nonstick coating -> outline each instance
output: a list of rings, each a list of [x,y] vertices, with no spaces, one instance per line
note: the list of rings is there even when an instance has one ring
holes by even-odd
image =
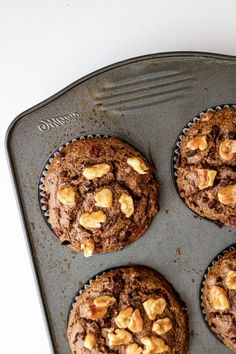
[[[215,338],[206,327],[199,309],[199,287],[202,276],[211,259],[223,249],[235,241],[235,230],[231,228],[220,228],[206,220],[199,218],[183,203],[175,189],[171,173],[171,164],[172,150],[179,133],[184,125],[194,116],[206,108],[224,103],[236,102],[236,59],[232,57],[203,53],[188,53],[165,53],[136,58],[110,66],[94,73],[74,83],[54,96],[20,115],[11,125],[8,131],[6,140],[7,152],[21,215],[44,312],[52,349],[56,354],[70,354],[66,337],[67,317],[70,304],[78,288],[88,279],[101,270],[126,264],[142,264],[158,270],[173,286],[187,305],[190,318],[191,339],[189,353],[193,354],[230,353],[230,351]],[[99,254],[86,259],[82,254],[75,254],[66,246],[61,246],[57,238],[48,227],[41,213],[38,201],[38,188],[39,178],[45,162],[52,152],[64,142],[88,132],[114,134],[128,142],[147,156],[156,165],[160,188],[160,211],[144,236],[121,251],[107,254]]]

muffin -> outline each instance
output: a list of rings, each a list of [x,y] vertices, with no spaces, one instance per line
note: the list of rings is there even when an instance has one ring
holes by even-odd
[[[224,344],[232,350],[236,351],[236,250],[227,252],[212,265],[207,273],[203,288],[203,305],[205,318],[212,331],[217,334]]]
[[[187,313],[185,305],[179,298],[170,285],[160,274],[149,268],[141,266],[131,266],[118,268],[105,272],[95,278],[80,294],[76,299],[69,316],[67,336],[73,354],[86,353],[111,353],[134,354],[163,353],[182,354],[187,352],[189,338]]]
[[[183,138],[181,142],[179,160],[177,164],[178,169],[177,176],[177,184],[180,196],[188,206],[195,212],[201,216],[217,222],[221,225],[236,226],[236,109],[224,108],[216,111],[209,111],[201,115],[199,120],[192,125]]]
[[[45,197],[48,213],[48,221],[55,233],[59,238],[62,244],[70,246],[73,250],[78,252],[83,251],[85,256],[90,256],[96,253],[103,253],[121,249],[140,237],[145,231],[158,210],[158,202],[157,183],[154,177],[153,169],[142,155],[132,147],[115,137],[99,138],[75,141],[69,144],[59,152],[59,156],[54,157],[49,166],[45,179]]]

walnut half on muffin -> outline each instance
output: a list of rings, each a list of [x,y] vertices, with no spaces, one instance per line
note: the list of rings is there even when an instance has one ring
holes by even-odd
[[[83,251],[85,256],[90,256],[96,253],[103,253],[121,249],[141,236],[145,231],[158,210],[157,199],[157,183],[154,177],[153,169],[139,152],[116,137],[102,139],[98,138],[86,140],[75,141],[67,145],[52,161],[45,178],[45,189],[50,225],[63,244],[69,245],[72,249],[78,252]]]
[[[169,353],[183,354],[187,353],[189,336],[187,311],[185,306],[168,283],[160,274],[149,268],[138,266],[117,268],[103,273],[90,283],[77,298],[70,313],[67,334],[72,354],[87,353],[148,354]]]
[[[186,204],[195,212],[201,216],[217,222],[223,225],[236,226],[236,109],[224,108],[216,111],[209,111],[200,116],[200,120],[193,124],[187,132],[181,142],[178,169],[177,183],[180,195]]]

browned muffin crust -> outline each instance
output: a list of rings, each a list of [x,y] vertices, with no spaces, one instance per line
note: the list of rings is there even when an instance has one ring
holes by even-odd
[[[178,163],[178,172],[177,183],[180,195],[188,206],[199,215],[218,222],[223,225],[236,226],[236,109],[224,108],[215,112],[211,111],[207,112],[201,116],[200,120],[193,124],[182,140],[180,148],[180,157]]]
[[[69,144],[60,152],[60,156],[55,157],[50,166],[45,179],[45,185],[46,197],[49,215],[49,222],[52,228],[63,244],[67,244],[75,251],[84,251],[85,256],[89,256],[95,253],[112,251],[121,249],[141,236],[145,231],[158,210],[157,199],[157,183],[154,177],[152,168],[139,152],[117,138],[113,137],[105,139],[96,139],[76,141]]]
[[[203,299],[204,311],[206,314],[206,319],[213,332],[215,332],[222,340],[224,344],[232,350],[236,351],[236,250],[228,252],[222,257],[214,263],[214,264],[210,269],[205,280],[203,290]]]
[[[72,354],[87,353],[98,353],[147,354],[151,353],[182,354],[187,352],[189,339],[187,311],[185,305],[178,297],[168,282],[157,272],[148,268],[140,266],[117,268],[97,276],[76,299],[70,314],[68,325],[68,338]],[[105,307],[96,307],[102,303]]]

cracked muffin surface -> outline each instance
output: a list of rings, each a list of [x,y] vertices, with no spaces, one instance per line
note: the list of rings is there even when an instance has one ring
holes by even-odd
[[[73,354],[88,353],[156,354],[160,353],[173,354],[183,354],[187,352],[189,339],[187,311],[185,305],[180,299],[171,286],[160,274],[149,268],[141,266],[130,266],[117,268],[100,274],[77,296],[69,317],[67,336]]]
[[[67,245],[77,252],[83,251],[85,256],[90,256],[96,253],[103,253],[121,249],[141,236],[145,231],[158,210],[158,186],[153,173],[153,169],[143,156],[131,146],[116,137],[101,139],[97,138],[86,140],[75,141],[69,144],[59,152],[57,156],[53,158],[45,178],[45,195],[49,216],[48,220],[53,230],[60,240],[62,244]]]
[[[216,111],[209,111],[200,116],[200,119],[192,125],[183,138],[181,142],[179,159],[177,162],[178,173],[177,180],[177,184],[180,196],[189,207],[200,216],[205,217],[218,223],[221,225],[236,226],[236,109],[230,108],[224,108]]]
[[[227,253],[216,261],[207,273],[203,288],[203,305],[206,319],[212,331],[218,335],[225,345],[229,347],[232,350],[236,351],[236,251],[234,250]]]

